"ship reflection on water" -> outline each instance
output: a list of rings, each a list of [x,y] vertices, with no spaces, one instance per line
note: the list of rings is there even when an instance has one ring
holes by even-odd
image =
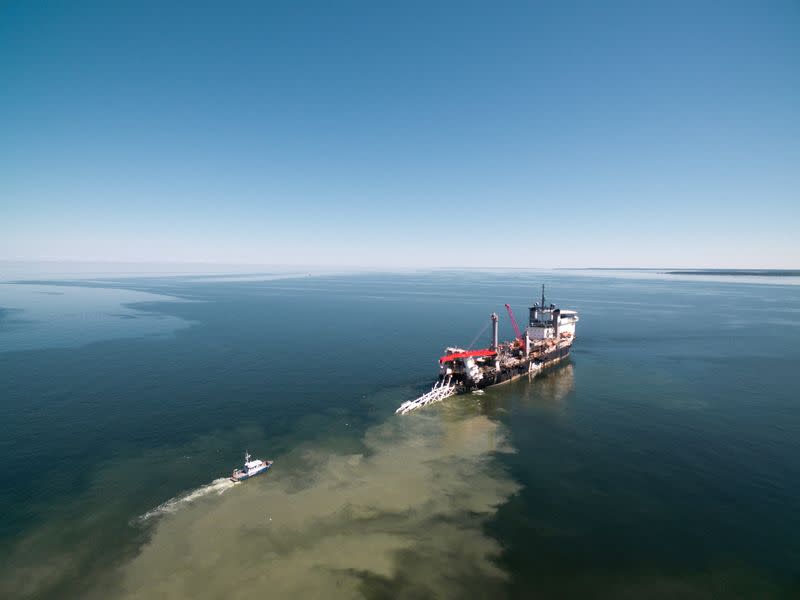
[[[520,398],[523,403],[529,403],[561,405],[569,394],[573,391],[575,385],[574,366],[571,362],[557,367],[523,384]]]
[[[540,410],[560,412],[566,407],[566,401],[575,388],[575,367],[570,361],[556,366],[534,377],[530,377],[511,384],[489,390],[481,399],[482,411],[488,416],[498,416],[520,406]]]

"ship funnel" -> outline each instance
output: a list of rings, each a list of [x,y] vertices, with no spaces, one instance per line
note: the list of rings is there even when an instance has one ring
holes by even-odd
[[[490,316],[492,323],[492,342],[491,349],[497,350],[499,343],[499,335],[498,326],[499,318],[496,313],[492,313]]]

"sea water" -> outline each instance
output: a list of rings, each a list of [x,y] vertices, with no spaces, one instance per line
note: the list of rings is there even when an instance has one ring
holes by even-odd
[[[237,277],[133,275],[5,281],[0,287],[0,591],[7,598],[312,597],[791,597],[797,593],[800,556],[800,419],[798,415],[800,348],[800,288],[793,278],[670,275],[654,272],[590,272],[509,270],[339,274],[249,272]],[[543,282],[549,301],[581,313],[571,360],[540,377],[454,398],[406,416],[393,415],[398,405],[428,389],[437,375],[437,359],[445,345],[468,345],[506,301],[523,321]],[[246,452],[276,462],[270,472],[235,487],[226,477]],[[501,320],[501,337],[514,336],[506,319]]]

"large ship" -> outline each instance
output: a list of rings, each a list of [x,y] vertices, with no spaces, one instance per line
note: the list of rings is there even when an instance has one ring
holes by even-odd
[[[478,391],[484,388],[512,381],[526,375],[534,375],[568,357],[575,335],[578,316],[576,311],[557,308],[554,304],[546,305],[543,287],[540,301],[529,308],[529,320],[524,332],[520,330],[510,306],[505,305],[517,338],[509,342],[499,342],[499,317],[495,312],[490,317],[492,332],[491,345],[487,348],[475,350],[449,346],[439,360],[439,376],[432,389],[418,398],[403,403],[395,413],[403,414],[444,398],[458,394]]]

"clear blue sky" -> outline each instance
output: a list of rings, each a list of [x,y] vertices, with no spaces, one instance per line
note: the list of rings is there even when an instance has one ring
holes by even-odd
[[[252,2],[182,3],[168,8],[164,2],[6,2],[0,5],[0,258],[404,266],[637,266],[800,267],[800,4],[796,1],[730,1],[708,2]]]

